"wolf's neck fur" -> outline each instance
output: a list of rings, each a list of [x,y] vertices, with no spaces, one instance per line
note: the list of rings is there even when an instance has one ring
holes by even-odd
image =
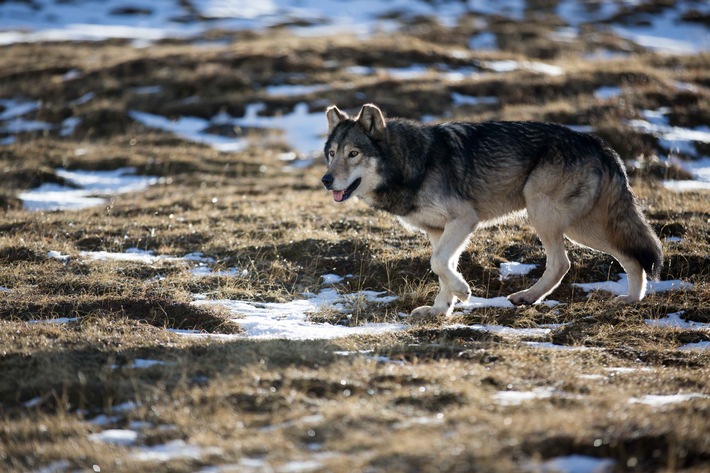
[[[380,171],[384,178],[380,186],[373,192],[374,198],[368,203],[376,209],[383,210],[398,216],[405,216],[417,209],[416,196],[425,178],[429,151],[432,140],[431,134],[425,125],[403,119],[387,119],[388,134],[388,145],[386,149],[390,152],[382,161]],[[420,133],[413,133],[414,129],[418,129]],[[407,140],[400,138],[407,136]]]

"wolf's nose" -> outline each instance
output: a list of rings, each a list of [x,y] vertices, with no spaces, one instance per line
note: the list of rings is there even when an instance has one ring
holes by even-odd
[[[321,180],[326,189],[330,190],[333,184],[334,180],[333,176],[331,174],[327,174],[323,176]]]

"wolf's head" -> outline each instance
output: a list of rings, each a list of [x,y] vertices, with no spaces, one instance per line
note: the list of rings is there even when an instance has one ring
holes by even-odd
[[[357,117],[353,119],[335,106],[329,107],[326,112],[329,129],[324,151],[328,169],[322,180],[326,189],[332,191],[335,202],[342,202],[353,196],[365,197],[381,183],[381,177],[378,171],[378,162],[387,143],[387,132],[385,120],[380,109],[373,104],[366,104],[361,109]]]

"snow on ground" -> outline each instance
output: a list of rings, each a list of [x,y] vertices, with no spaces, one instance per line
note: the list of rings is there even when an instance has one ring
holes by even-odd
[[[349,294],[342,294],[332,288],[326,288],[317,293],[304,293],[305,298],[283,303],[264,303],[235,300],[196,300],[195,305],[201,305],[223,307],[235,316],[234,320],[244,331],[239,337],[258,339],[283,339],[298,340],[329,339],[355,335],[375,334],[401,330],[405,328],[404,324],[386,323],[368,323],[356,326],[336,325],[325,323],[315,323],[308,320],[308,315],[324,310],[331,310],[342,312],[345,318],[351,319],[350,313],[356,303],[388,304],[396,300],[396,296],[386,296],[379,292],[365,291]]]
[[[539,399],[545,399],[556,396],[566,397],[565,393],[556,391],[554,388],[548,387],[539,387],[529,391],[515,391],[511,390],[507,391],[498,391],[492,396],[495,402],[502,406],[514,406],[522,404],[524,402]]]
[[[506,262],[500,264],[499,269],[499,279],[503,280],[507,279],[512,276],[519,276],[526,275],[538,266],[537,264],[525,264],[517,262]]]
[[[691,351],[705,351],[710,350],[710,341],[699,341],[701,342],[689,343],[684,345],[678,348],[684,351],[688,350]]]
[[[646,319],[645,322],[647,325],[664,328],[692,329],[697,330],[710,330],[710,323],[706,323],[696,322],[691,320],[687,321],[682,319],[681,316],[684,312],[682,310],[676,313],[671,313],[662,318],[656,319]]]
[[[588,283],[574,283],[574,285],[581,288],[586,292],[597,290],[605,291],[617,295],[626,294],[628,287],[628,277],[626,273],[619,273],[619,281],[607,281]],[[665,281],[648,281],[647,292],[649,294],[672,291],[673,290],[690,290],[694,287],[692,283],[679,280],[669,280]]]
[[[108,429],[101,432],[89,435],[89,440],[95,442],[100,442],[112,444],[112,445],[125,446],[133,445],[136,441],[138,437],[138,432],[126,429]]]
[[[245,140],[236,138],[212,134],[203,131],[210,126],[211,121],[196,117],[181,117],[175,120],[168,119],[167,117],[133,110],[129,112],[129,116],[134,120],[148,127],[170,132],[185,140],[208,145],[219,151],[226,152],[234,152],[242,150],[247,146]]]
[[[302,102],[295,105],[294,109],[291,113],[273,117],[258,115],[266,106],[262,103],[256,103],[247,105],[244,117],[232,117],[225,113],[221,113],[209,120],[193,117],[181,117],[176,120],[171,120],[165,117],[133,110],[129,112],[130,117],[148,127],[170,132],[186,140],[209,145],[222,152],[232,152],[244,149],[247,145],[247,139],[227,137],[204,132],[211,124],[230,125],[237,127],[269,129],[281,131],[290,147],[302,155],[309,156],[321,153],[327,128],[327,123],[322,112],[310,113],[306,103]]]
[[[174,333],[186,336],[203,337],[218,339],[249,338],[254,339],[286,339],[297,340],[330,339],[355,335],[376,334],[404,330],[406,325],[399,323],[368,323],[351,326],[352,313],[358,304],[375,304],[386,305],[395,301],[398,297],[386,293],[366,290],[353,293],[343,293],[332,287],[324,287],[319,293],[305,292],[302,298],[280,303],[222,299],[214,301],[203,294],[193,294],[194,305],[224,307],[235,317],[231,319],[245,331],[237,335],[208,334],[193,330],[169,329]],[[150,265],[162,263],[179,263],[193,266],[190,270],[194,277],[246,277],[249,273],[238,268],[215,269],[217,261],[200,253],[192,253],[181,257],[156,254],[150,251],[131,248],[124,252],[88,251],[80,252],[79,258],[96,261],[125,261]],[[453,324],[443,329],[466,328],[488,332],[511,338],[532,338],[545,337],[561,325],[552,324],[531,328],[517,328],[486,324],[461,325]],[[472,297],[468,300],[457,304],[456,309],[465,312],[484,307],[515,307],[505,296],[489,298]],[[648,324],[663,327],[670,327],[706,329],[710,324],[682,321],[678,312],[663,319],[647,320]],[[577,284],[586,291],[600,289],[619,294],[626,292],[626,275],[622,273],[620,281]],[[321,311],[334,311],[342,313],[345,325],[311,322],[308,316]],[[649,292],[658,292],[693,288],[692,284],[681,281],[660,281],[649,287]],[[526,265],[513,262],[501,264],[501,272],[509,276],[524,274]],[[546,349],[587,349],[584,347],[566,347],[547,342],[525,341],[530,347]],[[323,286],[331,286],[341,282],[353,275],[324,274],[322,278]],[[30,323],[68,323],[78,319],[60,319],[34,320]],[[48,256],[65,262],[71,257],[56,251],[49,251]],[[556,301],[544,301],[549,306],[560,304]]]
[[[54,170],[57,176],[64,179],[72,187],[51,183],[45,183],[38,187],[19,194],[25,209],[34,211],[65,210],[75,210],[103,204],[108,196],[114,196],[131,192],[138,192],[158,182],[158,177],[135,175],[136,169],[131,167],[126,167],[110,171],[66,170],[61,168]]]
[[[78,118],[72,117],[67,118],[58,126],[50,123],[23,118],[27,115],[41,108],[41,102],[35,101],[28,101],[21,99],[0,99],[0,106],[5,109],[0,114],[0,135],[8,135],[0,139],[0,145],[7,145],[15,143],[15,134],[56,130],[58,129],[61,136],[69,136],[73,133],[74,129],[80,122]],[[81,103],[85,103],[93,98],[93,94],[89,93],[70,104],[77,105]]]
[[[685,54],[695,54],[710,48],[710,36],[706,27],[699,23],[680,22],[681,13],[679,9],[673,8],[668,8],[657,14],[649,15],[644,15],[644,21],[631,25],[627,24],[622,26],[615,25],[610,29],[620,36],[630,39],[640,46],[662,53]],[[708,6],[705,2],[704,10],[707,15]]]
[[[549,459],[540,465],[536,465],[530,469],[541,473],[610,473],[614,471],[615,461],[609,458],[600,458],[584,455],[569,455]]]
[[[666,406],[666,405],[689,401],[693,399],[708,399],[710,396],[699,393],[678,393],[680,394],[668,395],[645,395],[639,398],[633,397],[629,399],[629,403],[636,403],[648,405],[655,408]]]
[[[196,445],[191,445],[180,439],[176,439],[163,444],[154,445],[148,446],[136,447],[129,453],[128,458],[138,461],[163,463],[174,460],[186,459],[199,460],[204,456],[215,455],[221,455],[222,449],[218,447],[204,447]]]
[[[693,176],[693,180],[669,180],[663,181],[664,187],[677,191],[705,190],[710,188],[710,157],[700,155],[696,147],[696,143],[710,144],[710,127],[706,125],[690,128],[674,126],[670,125],[669,115],[670,109],[663,107],[657,110],[642,110],[642,119],[629,120],[628,125],[636,131],[650,134],[658,138],[662,147],[668,150],[669,155],[666,159],[669,164],[677,165]],[[676,155],[680,153],[698,158],[691,160],[681,159]]]
[[[127,14],[125,0],[76,0],[69,2],[46,0],[23,1],[12,0],[0,3],[0,44],[23,42],[96,40],[115,38],[133,39],[137,48],[165,38],[188,38],[197,36],[212,28],[228,30],[263,30],[278,24],[291,24],[290,29],[296,34],[306,36],[330,34],[354,34],[365,37],[396,30],[399,26],[392,13],[400,13],[405,19],[421,15],[437,18],[442,24],[453,26],[463,13],[472,10],[480,14],[498,14],[519,20],[536,16],[536,10],[528,8],[524,0],[479,0],[472,2],[430,2],[422,0],[394,0],[386,2],[371,0],[348,2],[336,0],[273,0],[258,2],[219,0],[193,0],[188,3],[177,0],[163,0],[140,4],[138,14]],[[710,39],[704,26],[700,23],[680,22],[682,14],[692,8],[707,12],[707,8],[692,2],[678,2],[671,8],[666,8],[660,14],[644,15],[642,21],[621,26],[601,26],[653,50],[681,53],[696,53],[710,48]],[[555,11],[567,24],[555,38],[576,37],[584,23],[608,20],[634,0],[602,0],[590,8],[583,2],[564,0],[555,7]],[[483,32],[472,37],[469,45],[475,48],[496,49],[497,39],[485,30],[486,22],[481,18]]]

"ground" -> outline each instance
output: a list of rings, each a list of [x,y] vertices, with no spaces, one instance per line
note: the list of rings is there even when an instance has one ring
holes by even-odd
[[[562,19],[548,12],[532,21],[472,12],[451,24],[426,16],[402,17],[395,33],[296,35],[289,24],[251,31],[209,30],[196,37],[158,40],[143,48],[128,40],[16,43],[3,46],[0,76],[0,265],[0,469],[11,471],[443,471],[567,471],[702,472],[710,468],[710,283],[710,207],[704,186],[680,192],[710,153],[710,52],[656,52],[595,23],[580,28],[580,35],[559,37]],[[435,297],[438,282],[429,269],[430,248],[424,235],[407,231],[392,218],[353,201],[338,206],[319,184],[324,169],[318,148],[326,128],[324,110],[330,103],[355,113],[363,102],[377,103],[387,114],[422,120],[546,120],[588,130],[608,141],[624,158],[633,188],[665,249],[662,283],[639,304],[617,306],[608,291],[587,291],[579,284],[618,280],[622,269],[611,257],[569,245],[573,268],[550,298],[557,302],[516,309],[489,302],[529,286],[542,274],[545,253],[524,219],[480,230],[465,251],[459,267],[484,307],[460,307],[450,319],[410,325],[404,315]],[[97,205],[71,210],[27,209],[33,190],[81,190],[73,173],[126,169],[150,186],[117,192]],[[294,311],[271,320],[276,330],[291,320],[311,331],[329,329],[324,339],[273,339],[246,323],[268,308]],[[629,25],[668,7],[664,3],[634,2],[609,21]],[[495,50],[474,48],[483,20],[498,41]],[[537,264],[528,274],[501,277],[501,262]],[[707,24],[707,13],[690,8],[686,24]],[[331,336],[333,326],[346,336]]]

